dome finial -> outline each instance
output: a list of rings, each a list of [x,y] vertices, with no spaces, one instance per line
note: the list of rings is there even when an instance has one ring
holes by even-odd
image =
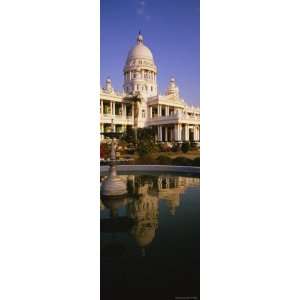
[[[141,31],[140,29],[137,37],[137,43],[143,43],[143,37],[141,33]]]

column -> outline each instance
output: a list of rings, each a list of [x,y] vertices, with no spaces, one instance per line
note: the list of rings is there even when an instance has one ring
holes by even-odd
[[[122,110],[122,117],[125,118],[125,112],[124,105],[125,107],[124,103],[121,104]]]
[[[104,114],[103,107],[103,100],[100,100],[101,114],[102,116]]]
[[[125,103],[124,104],[124,115],[126,119],[127,111],[127,107]]]
[[[166,125],[165,130],[165,141],[167,142],[171,141],[169,139],[169,129]]]
[[[194,137],[194,141],[196,141],[197,137],[197,131],[196,126],[193,126]]]
[[[158,116],[161,117],[161,105],[158,104]]]
[[[167,105],[165,110],[166,112],[166,116],[169,116],[169,106]]]
[[[193,141],[197,140],[196,139],[196,126],[193,126]]]
[[[188,124],[185,124],[185,141],[189,141],[189,128]]]
[[[170,141],[169,132],[170,132],[169,127],[166,126],[165,129],[165,138],[166,142],[169,142]]]
[[[157,140],[160,141],[160,126],[157,126],[157,130],[158,134],[157,136]]]
[[[177,141],[178,141],[178,126],[176,123],[174,126],[174,140]]]
[[[158,127],[158,140],[161,141],[162,141],[162,127],[160,124]]]
[[[115,102],[113,102],[113,107],[112,105],[113,110],[112,110],[114,117],[115,115]]]
[[[178,124],[178,141],[182,141],[182,124]]]

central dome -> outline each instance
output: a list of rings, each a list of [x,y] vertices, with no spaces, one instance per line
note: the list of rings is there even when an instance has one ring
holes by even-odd
[[[136,39],[136,44],[129,52],[123,69],[124,79],[123,89],[127,93],[137,92],[137,91],[142,93],[144,98],[157,95],[157,67],[155,64],[153,56],[151,51],[148,47],[144,45],[143,38],[140,31]]]
[[[149,48],[142,44],[138,44],[130,50],[128,56],[127,60],[134,59],[139,59],[141,58],[153,60],[153,56]]]
[[[137,44],[130,50],[128,54],[127,61],[134,59],[148,59],[153,61],[153,56],[151,51],[148,47],[143,44],[143,36],[139,33],[138,37],[137,38]]]

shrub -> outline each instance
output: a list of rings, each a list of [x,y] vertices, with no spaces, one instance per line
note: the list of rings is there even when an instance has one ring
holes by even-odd
[[[137,158],[133,164],[144,165],[150,165],[155,164],[155,160],[153,158],[151,154],[147,154],[149,155],[146,155],[142,157]]]
[[[200,164],[200,157],[196,157],[193,161],[193,166],[198,166],[199,168]]]
[[[174,152],[178,152],[180,149],[180,144],[175,142],[172,144],[172,151]]]
[[[149,149],[149,144],[145,142],[139,142],[137,146],[137,152],[140,157],[144,157],[148,155],[151,151],[150,147]]]
[[[174,165],[183,166],[188,166],[192,165],[193,161],[192,160],[185,157],[176,157],[176,158],[172,160],[172,164]]]
[[[135,149],[134,148],[130,148],[126,150],[126,153],[129,155],[133,155],[135,153]]]
[[[191,149],[196,149],[197,147],[197,142],[191,142],[191,143],[190,147],[191,145]]]
[[[145,127],[147,128],[138,128],[137,132],[137,136],[138,140],[145,140],[155,142],[155,132],[153,128],[147,127],[149,128]]]
[[[157,159],[156,159],[158,164],[165,165],[171,165],[172,163],[172,159],[169,157],[165,155],[159,155],[161,156],[157,157]]]
[[[159,148],[161,152],[168,152],[172,149],[172,145],[171,145],[167,143],[160,143],[159,146]]]
[[[157,147],[155,143],[151,141],[147,140],[140,140],[137,145],[136,151],[140,157],[144,157],[150,155],[152,153],[157,151]]]
[[[107,143],[101,143],[100,146],[100,157],[104,159],[108,159],[110,156],[111,149],[111,145]]]
[[[181,149],[183,153],[187,153],[190,149],[190,143],[188,142],[183,142],[182,145]]]

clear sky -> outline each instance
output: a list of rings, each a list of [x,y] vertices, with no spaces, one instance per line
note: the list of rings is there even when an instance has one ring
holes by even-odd
[[[100,57],[100,67],[101,85],[103,85],[107,76],[111,77],[114,88],[121,91],[123,82],[123,69],[127,56],[129,50],[135,45],[138,32],[140,29],[144,39],[144,44],[150,48],[153,54],[155,62],[158,68],[158,87],[161,94],[165,93],[170,78],[174,76],[180,89],[180,93],[187,103],[199,106],[200,96],[200,88],[199,84],[200,80],[200,35],[199,31],[200,27],[200,5],[199,0],[147,0],[143,1],[133,0],[101,0],[100,37],[101,56]]]

